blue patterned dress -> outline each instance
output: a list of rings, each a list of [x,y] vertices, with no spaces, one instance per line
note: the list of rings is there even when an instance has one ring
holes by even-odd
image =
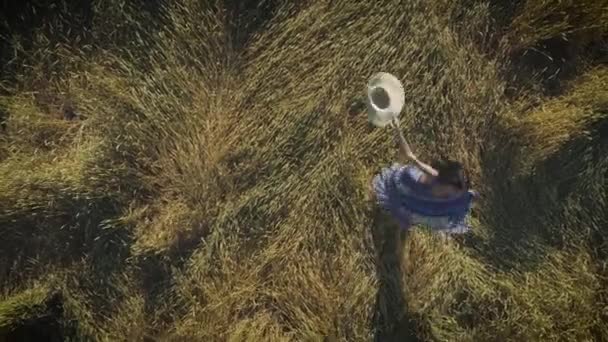
[[[475,192],[469,191],[457,197],[449,198],[434,198],[431,194],[431,184],[424,184],[419,181],[423,173],[417,166],[395,164],[389,168],[385,168],[374,178],[373,185],[378,204],[398,220],[403,230],[415,225],[424,225],[435,231],[446,234],[458,234],[465,233],[470,230],[470,226],[465,221],[470,211]]]

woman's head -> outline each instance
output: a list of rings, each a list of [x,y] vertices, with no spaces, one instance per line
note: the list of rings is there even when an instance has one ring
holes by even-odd
[[[468,187],[468,181],[462,164],[456,161],[450,160],[437,160],[439,161],[434,161],[431,165],[434,169],[438,171],[437,181],[439,184],[448,185],[454,186],[460,190],[466,190]]]

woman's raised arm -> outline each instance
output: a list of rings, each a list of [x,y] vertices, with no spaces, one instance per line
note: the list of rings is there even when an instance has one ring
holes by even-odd
[[[399,147],[400,153],[406,160],[408,159],[412,161],[424,172],[434,177],[438,176],[438,171],[429,165],[420,161],[415,155],[411,149],[409,145],[405,139],[400,128],[398,119],[394,119],[392,125]]]

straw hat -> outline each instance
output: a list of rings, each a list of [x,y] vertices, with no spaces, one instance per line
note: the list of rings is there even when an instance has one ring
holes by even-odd
[[[379,72],[372,76],[367,85],[367,103],[368,120],[377,127],[383,127],[390,123],[393,119],[398,117],[404,105],[405,95],[403,87],[400,81],[393,75],[389,73]]]

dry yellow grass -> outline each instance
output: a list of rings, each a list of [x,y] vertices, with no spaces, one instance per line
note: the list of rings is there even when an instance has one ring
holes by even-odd
[[[561,150],[567,142],[593,134],[589,129],[592,124],[606,119],[608,113],[604,110],[608,104],[608,71],[604,68],[599,68],[588,72],[578,79],[572,90],[562,96],[547,101],[534,110],[525,114],[515,126],[519,126],[520,134],[527,140],[523,145],[522,154],[528,164],[538,164]]]
[[[509,52],[519,52],[523,49],[536,47],[538,43],[555,38],[580,40],[576,44],[583,43],[604,36],[608,30],[608,2],[604,0],[592,1],[575,1],[571,0],[561,1],[540,0],[540,1],[528,0],[523,2],[517,10],[504,38],[504,43]]]
[[[281,4],[265,29],[256,33],[242,50],[233,46],[223,7],[187,0],[166,7],[166,27],[142,19],[120,0],[115,7],[97,2],[92,36],[108,35],[87,50],[78,45],[53,47],[43,39],[8,95],[1,102],[10,114],[0,145],[0,207],[2,288],[7,289],[0,310],[5,335],[18,326],[14,308],[38,308],[46,296],[43,285],[19,294],[12,284],[52,284],[62,296],[61,330],[74,340],[125,341],[356,341],[406,339],[449,341],[516,341],[599,340],[607,338],[606,219],[597,213],[607,210],[605,174],[608,169],[601,123],[606,121],[606,70],[602,66],[589,70],[554,99],[533,94],[513,100],[504,95],[509,69],[507,56],[484,54],[492,26],[490,3],[459,1],[423,2],[311,1],[296,8]],[[368,126],[363,112],[351,112],[351,103],[361,98],[366,79],[380,69],[397,75],[405,85],[407,105],[401,121],[408,137],[423,158],[447,156],[463,160],[484,197],[473,213],[474,233],[465,239],[442,240],[420,228],[399,240],[392,223],[377,212],[369,190],[371,177],[395,157],[388,132]],[[66,102],[73,103],[83,118],[67,122],[55,114]],[[40,74],[56,56],[62,56],[60,70],[47,79]],[[543,18],[541,30],[527,34],[525,45],[545,37],[548,23]],[[511,32],[532,23],[539,18],[518,15]],[[130,29],[128,33],[113,30],[114,24]]]

